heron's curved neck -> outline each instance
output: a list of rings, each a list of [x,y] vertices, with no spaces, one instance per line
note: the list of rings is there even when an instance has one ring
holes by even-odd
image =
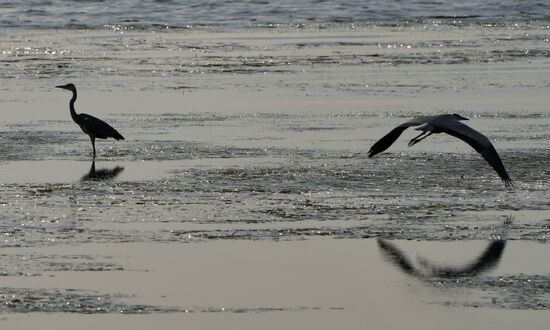
[[[74,121],[76,122],[77,120],[77,114],[74,107],[74,104],[77,98],[77,94],[76,90],[72,90],[72,92],[73,94],[69,104],[71,116]]]

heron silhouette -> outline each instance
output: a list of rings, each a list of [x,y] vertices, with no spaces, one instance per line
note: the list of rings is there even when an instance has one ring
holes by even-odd
[[[96,159],[95,139],[97,138],[102,139],[113,138],[117,140],[124,140],[124,137],[114,128],[105,122],[93,116],[83,113],[77,114],[74,107],[74,104],[77,98],[77,91],[75,85],[71,83],[65,85],[55,86],[55,87],[72,91],[72,97],[69,103],[70,113],[74,122],[79,125],[83,132],[89,135],[93,148],[93,158]]]
[[[423,132],[409,141],[409,148],[432,134],[442,133],[446,133],[464,141],[476,150],[492,167],[500,177],[507,187],[513,186],[512,181],[507,172],[496,150],[488,138],[479,132],[460,122],[461,120],[470,120],[458,114],[444,114],[446,115],[426,116],[417,117],[398,126],[380,139],[370,148],[368,156],[370,158],[390,147],[394,143],[404,130],[410,127],[421,126],[415,129]]]

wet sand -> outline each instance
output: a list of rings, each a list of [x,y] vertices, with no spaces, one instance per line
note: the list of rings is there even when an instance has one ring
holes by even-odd
[[[200,328],[221,327],[232,329],[250,329],[260,327],[274,329],[283,327],[328,329],[344,324],[353,330],[366,327],[389,328],[407,328],[438,329],[442,328],[513,329],[526,324],[532,329],[543,328],[547,321],[547,311],[523,309],[517,305],[540,301],[547,303],[547,292],[530,288],[536,284],[524,280],[550,268],[545,245],[534,243],[509,242],[495,268],[479,276],[486,278],[499,278],[514,274],[531,295],[526,299],[516,296],[517,287],[486,284],[480,288],[445,283],[476,280],[466,278],[422,280],[403,273],[399,267],[383,255],[375,240],[338,240],[317,239],[305,241],[229,241],[188,244],[90,244],[71,247],[70,254],[64,246],[41,249],[3,249],[3,257],[33,255],[36,266],[52,257],[78,263],[87,257],[91,260],[107,259],[122,269],[110,271],[46,271],[40,276],[2,276],[3,287],[14,291],[12,300],[26,299],[31,303],[40,304],[45,313],[31,314],[6,314],[1,324],[6,327],[30,328],[45,324],[50,328],[88,328],[107,327],[147,329],[154,325],[169,329],[191,326]],[[421,256],[446,266],[461,265],[473,261],[486,247],[486,241],[436,243],[392,241],[413,260]],[[81,307],[85,315],[58,313],[68,307],[63,296],[69,293],[60,288],[72,288],[82,301],[86,295],[96,295],[109,302],[96,302],[97,308],[108,309],[101,311]],[[43,303],[56,294],[58,300]],[[529,252],[530,261],[522,257]],[[461,249],[460,257],[454,252]],[[4,305],[4,312],[11,307]]]
[[[13,38],[2,37],[5,84],[0,92],[4,118],[0,124],[0,225],[3,232],[0,324],[7,328],[182,328],[328,328],[492,329],[543,328],[548,323],[550,266],[548,256],[549,229],[548,152],[550,113],[544,31],[518,28],[430,28],[419,32],[413,28],[377,27],[365,30],[311,31],[249,31],[245,33],[105,31],[55,33],[51,31],[18,31]],[[407,132],[385,153],[369,160],[365,152],[377,139],[412,115],[458,112],[472,119],[467,123],[487,135],[494,143],[515,182],[515,189],[507,190],[492,169],[466,144],[448,136],[436,136],[410,149],[405,145],[417,132]],[[420,273],[404,273],[404,267],[382,253],[378,236],[395,245],[415,267],[422,267],[422,257],[447,266],[465,265],[478,257],[491,242],[507,240],[503,253],[488,270],[451,279]],[[126,142],[99,141],[94,174],[91,170],[91,142],[69,118],[67,104],[70,94],[51,87],[70,81],[78,84],[77,110],[104,118],[126,136]]]

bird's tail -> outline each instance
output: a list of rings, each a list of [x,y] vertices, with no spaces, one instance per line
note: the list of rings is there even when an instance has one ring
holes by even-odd
[[[113,134],[113,138],[117,140],[125,140],[125,139],[119,132],[115,130]]]

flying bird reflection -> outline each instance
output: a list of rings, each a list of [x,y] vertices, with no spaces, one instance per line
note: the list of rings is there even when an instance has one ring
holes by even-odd
[[[458,114],[444,114],[446,115],[428,116],[423,116],[415,118],[398,126],[380,139],[370,148],[368,156],[369,158],[388,149],[407,128],[417,126],[416,130],[423,132],[411,140],[408,145],[410,147],[426,138],[432,134],[442,133],[446,133],[464,141],[476,150],[491,166],[497,173],[507,187],[514,185],[506,170],[499,155],[490,141],[486,136],[459,121],[470,120]]]
[[[506,245],[506,240],[497,240],[490,243],[483,253],[470,263],[459,267],[441,266],[436,265],[424,258],[419,258],[419,263],[426,269],[431,276],[438,277],[443,277],[447,278],[473,276],[483,273],[495,267],[499,263]]]
[[[396,245],[380,237],[377,241],[379,247],[385,256],[405,273],[416,277],[425,278],[439,277],[443,278],[466,277],[478,275],[487,271],[495,267],[500,261],[506,245],[506,240],[497,240],[490,243],[483,253],[476,258],[472,262],[465,265],[452,267],[453,266],[438,266],[424,258],[419,257],[419,264],[423,269],[417,268]]]
[[[111,169],[104,168],[96,170],[95,164],[95,160],[94,160],[88,173],[81,178],[81,181],[97,181],[108,180],[116,178],[124,169],[124,167],[118,166]]]

